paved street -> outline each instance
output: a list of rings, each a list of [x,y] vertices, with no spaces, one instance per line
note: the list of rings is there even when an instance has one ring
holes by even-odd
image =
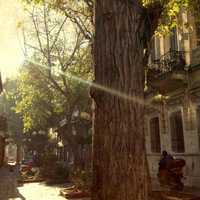
[[[64,198],[59,195],[59,191],[64,187],[61,186],[48,186],[43,183],[29,183],[21,185],[21,186],[17,184],[17,171],[10,172],[8,168],[1,168],[0,171],[0,200],[62,200],[66,199]],[[190,194],[194,194],[200,197],[200,193],[198,189],[185,187],[184,192]],[[158,184],[154,184],[157,182],[153,181],[155,182],[153,185],[153,189],[157,191],[159,190],[159,188]]]
[[[59,197],[59,192],[62,187],[54,186],[47,186],[43,183],[31,183],[20,186],[17,183],[17,173],[16,171],[10,172],[8,168],[1,168],[0,171],[0,200],[62,200],[66,199],[60,196]]]
[[[3,168],[0,169],[0,199],[2,200],[6,200],[10,198],[18,197],[20,196],[17,189],[17,175],[16,171],[10,172],[8,168],[3,167]]]
[[[25,184],[21,187],[17,188],[19,189],[19,193],[23,196],[25,200],[63,200],[66,199],[60,196],[59,197],[59,192],[61,187],[55,186],[46,186],[45,184],[41,183],[28,183],[30,184]]]

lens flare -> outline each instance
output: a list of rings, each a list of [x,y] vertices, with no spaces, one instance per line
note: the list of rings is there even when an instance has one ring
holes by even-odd
[[[153,105],[152,106],[151,100],[147,101],[145,101],[141,98],[136,96],[132,96],[117,90],[101,85],[88,80],[85,80],[79,77],[72,74],[62,72],[61,70],[56,70],[55,72],[58,74],[60,74],[70,78],[76,81],[80,82],[89,86],[105,92],[123,99],[127,100],[132,101],[141,105],[148,107],[154,108],[156,110],[160,111],[160,110],[157,106]],[[26,59],[26,61],[33,64],[43,68],[49,69],[49,67],[33,61],[29,59]]]

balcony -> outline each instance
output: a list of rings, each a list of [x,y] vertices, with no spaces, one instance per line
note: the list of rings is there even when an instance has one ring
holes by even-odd
[[[164,92],[172,91],[183,86],[184,86],[186,78],[186,72],[185,68],[186,64],[185,59],[185,52],[181,51],[169,51],[158,59],[159,60],[154,60],[148,67],[148,71],[147,75],[148,81],[152,87],[160,91],[166,91]]]

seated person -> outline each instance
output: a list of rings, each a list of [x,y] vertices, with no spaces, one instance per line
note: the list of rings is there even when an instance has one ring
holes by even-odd
[[[172,160],[174,160],[173,156],[171,156],[171,155],[166,152],[168,151],[163,151],[162,153],[162,157],[159,163],[159,170],[164,169],[168,169],[170,164]]]

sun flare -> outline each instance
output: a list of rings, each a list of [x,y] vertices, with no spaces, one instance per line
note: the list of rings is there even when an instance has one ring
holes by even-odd
[[[23,61],[23,53],[20,44],[20,39],[19,32],[17,29],[16,25],[21,16],[21,8],[19,2],[16,0],[8,0],[6,1],[0,0],[0,30],[1,28],[0,35],[0,68],[2,75],[3,79],[15,75],[20,65]]]

